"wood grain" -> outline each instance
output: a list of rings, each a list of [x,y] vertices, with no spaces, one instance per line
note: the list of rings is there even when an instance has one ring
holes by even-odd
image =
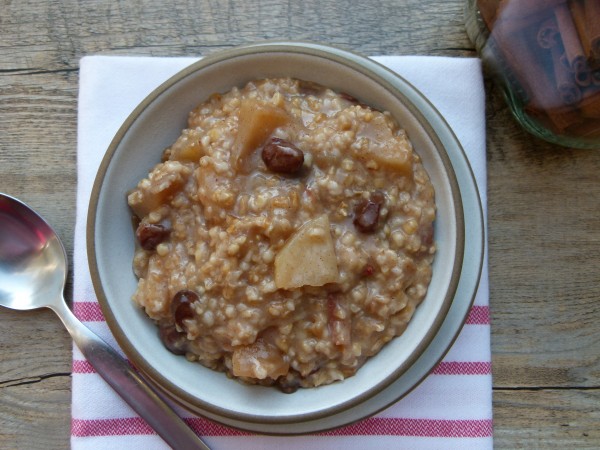
[[[231,46],[267,39],[311,40],[336,45],[368,55],[421,54],[459,57],[475,55],[464,30],[461,0],[359,2],[350,0],[313,1],[237,0],[170,1],[22,1],[0,0],[0,191],[15,195],[32,205],[52,223],[64,241],[71,260],[75,211],[78,60],[88,54],[180,56],[204,55]],[[487,79],[488,213],[494,390],[495,442],[497,448],[599,448],[600,442],[598,409],[600,390],[600,336],[598,332],[600,289],[600,151],[581,151],[559,148],[532,138],[517,126],[497,89]],[[71,341],[51,311],[19,313],[1,309],[0,318],[0,448],[14,449],[69,448]]]
[[[27,382],[7,386],[0,384],[1,393],[0,424],[0,447],[4,450],[19,450],[28,449],[33,450],[64,449],[69,448],[70,430],[70,375],[58,372],[37,379],[33,377]]]
[[[600,431],[598,427],[600,416],[597,406],[600,400],[600,393],[596,390],[556,390],[552,389],[520,390],[495,390],[495,447],[510,449],[597,449],[600,438]]]

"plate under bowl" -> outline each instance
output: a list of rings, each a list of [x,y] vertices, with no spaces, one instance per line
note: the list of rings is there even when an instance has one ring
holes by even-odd
[[[459,143],[437,111],[412,85],[377,63],[350,52],[316,44],[286,42],[261,44],[233,49],[203,59],[178,73],[155,90],[132,113],[115,136],[102,162],[93,188],[88,220],[88,254],[94,287],[110,329],[128,357],[153,383],[181,405],[194,412],[236,427],[271,433],[302,433],[344,424],[372,413],[408,392],[432,369],[439,356],[423,364],[423,355],[431,350],[432,341],[445,352],[454,338],[468,310],[464,305],[472,301],[481,266],[483,231],[476,212],[481,210],[473,178]],[[284,394],[273,388],[245,385],[168,352],[159,340],[156,327],[130,299],[138,283],[131,268],[134,242],[125,194],[159,161],[162,150],[173,142],[185,126],[188,112],[214,92],[223,92],[254,79],[289,76],[315,82],[352,95],[373,107],[390,111],[408,135],[429,173],[436,192],[437,215],[435,225],[437,251],[433,269],[433,278],[426,298],[419,307],[404,334],[389,343],[353,376],[343,381],[312,389],[302,389],[293,394]],[[479,263],[465,267],[463,260],[466,252]],[[480,244],[465,242],[465,231],[471,227],[469,236]],[[464,195],[468,197],[469,218],[464,214]],[[415,377],[405,378],[416,365],[420,367]],[[452,325],[447,325],[448,311],[454,311]],[[459,308],[455,307],[457,291],[461,294]],[[449,330],[441,339],[439,332],[444,326]]]

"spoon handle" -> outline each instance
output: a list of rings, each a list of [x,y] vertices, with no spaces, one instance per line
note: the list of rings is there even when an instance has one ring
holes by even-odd
[[[175,412],[130,366],[125,359],[103,340],[81,323],[67,306],[65,302],[57,302],[51,307],[62,320],[76,344],[88,361],[112,388],[150,425],[165,442],[175,449],[194,449],[211,450]]]

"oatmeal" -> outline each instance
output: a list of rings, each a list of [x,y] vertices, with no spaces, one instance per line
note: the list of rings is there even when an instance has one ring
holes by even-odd
[[[140,222],[135,233],[138,241],[133,264],[139,283],[133,298],[157,324],[162,341],[169,350],[249,383],[279,386],[284,392],[327,384],[351,376],[386,343],[403,332],[429,286],[434,255],[433,224],[435,217],[434,192],[429,178],[407,136],[389,114],[367,107],[348,95],[310,83],[287,78],[255,81],[224,94],[215,94],[190,113],[187,127],[163,155],[162,159],[128,196],[128,203]]]

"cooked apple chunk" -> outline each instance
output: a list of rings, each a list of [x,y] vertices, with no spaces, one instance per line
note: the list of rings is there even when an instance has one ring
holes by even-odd
[[[172,146],[169,150],[170,155],[169,158],[171,160],[185,162],[198,162],[199,160],[206,152],[201,140],[202,136],[198,130],[192,129],[186,129]]]
[[[287,359],[275,345],[266,342],[259,338],[253,344],[237,348],[233,351],[232,358],[232,371],[234,376],[264,379],[268,377],[274,380],[283,375],[287,374],[289,370],[289,363]]]
[[[320,286],[330,283],[339,282],[339,271],[333,242],[330,231],[330,223],[327,215],[322,215],[306,223],[289,238],[275,257],[274,268],[275,283],[277,288],[286,289],[291,289],[303,286]]]
[[[143,179],[139,182],[137,187],[128,193],[128,201],[129,205],[138,218],[143,218],[156,209],[165,204],[184,186],[187,178],[191,172],[189,168],[177,161],[167,161],[164,163],[158,164],[150,174],[147,179]]]
[[[253,99],[245,99],[241,104],[238,119],[238,131],[233,145],[232,154],[232,162],[238,168],[242,168],[246,156],[263,144],[276,128],[285,124],[289,121],[289,117],[285,110],[276,106]]]
[[[410,174],[412,169],[412,145],[405,134],[393,134],[391,126],[387,122],[383,114],[378,113],[370,122],[361,123],[357,138],[367,138],[370,144],[362,149],[361,153],[357,155],[358,159],[367,161],[371,160],[375,162],[380,166],[404,175]]]

